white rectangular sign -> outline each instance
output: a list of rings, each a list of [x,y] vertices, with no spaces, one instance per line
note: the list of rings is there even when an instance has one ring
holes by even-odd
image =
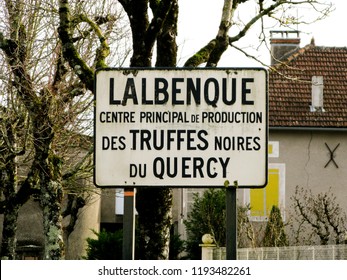
[[[94,179],[96,185],[100,187],[130,187],[153,186],[184,187],[222,187],[227,180],[231,183],[237,180],[239,187],[264,187],[267,183],[268,102],[267,98],[267,73],[265,69],[239,69],[235,68],[195,69],[138,69],[128,68],[126,69],[109,69],[99,70],[96,75],[95,96],[95,149],[94,158],[95,162]]]

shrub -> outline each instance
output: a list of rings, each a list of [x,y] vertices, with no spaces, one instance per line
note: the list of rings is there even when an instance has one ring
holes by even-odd
[[[97,237],[97,239],[87,238],[87,255],[84,259],[93,260],[118,260],[122,259],[122,245],[123,235],[121,230],[114,232],[114,233],[103,230],[99,233],[98,233],[93,230],[94,233]]]

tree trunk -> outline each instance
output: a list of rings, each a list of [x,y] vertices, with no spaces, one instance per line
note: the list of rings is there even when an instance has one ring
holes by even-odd
[[[172,190],[166,187],[150,187],[144,189],[140,188],[137,193],[136,200],[136,207],[139,214],[138,220],[139,244],[139,253],[138,251],[135,258],[150,260],[159,260],[168,259],[169,253],[170,230],[172,222],[172,215],[171,211],[172,205]]]
[[[19,206],[16,202],[15,195],[14,186],[13,182],[9,182],[3,186],[5,187],[4,192],[8,193],[5,196],[6,202],[6,206],[4,214],[1,250],[1,259],[15,260],[16,256],[16,235]]]
[[[4,214],[3,227],[2,237],[1,252],[1,259],[5,259],[14,260],[16,257],[16,235],[19,206],[16,199],[16,169],[15,167],[14,156],[10,165],[8,161],[6,168],[6,174],[4,182],[4,195],[6,203]]]
[[[6,116],[0,120],[5,124],[6,131],[5,134],[1,134],[1,138],[6,139],[3,143],[8,143],[0,147],[3,154],[2,158],[4,166],[0,174],[0,184],[4,197],[5,207],[3,212],[4,216],[3,225],[1,249],[1,259],[5,259],[14,260],[16,256],[16,235],[19,206],[18,200],[16,199],[17,183],[17,176],[16,155],[14,149],[16,145],[15,140],[15,133],[11,119],[8,115],[7,109],[4,108],[2,113]]]
[[[63,259],[64,253],[63,239],[62,230],[62,220],[60,212],[61,210],[62,186],[58,181],[50,180],[41,186],[41,193],[40,204],[43,211],[43,218],[45,238],[44,258],[51,260],[58,260]]]
[[[39,171],[40,203],[43,213],[43,225],[45,237],[44,259],[58,260],[63,258],[64,254],[61,207],[63,192],[61,181],[62,177],[61,172],[62,161],[55,155],[51,146],[54,136],[53,125],[50,119],[49,112],[50,105],[49,91],[42,90],[41,94],[44,101],[31,112],[31,115],[33,127],[34,142],[36,157],[40,165],[38,167]]]
[[[162,32],[158,35],[157,42],[157,52],[156,67],[176,67],[177,55],[177,49],[178,49],[176,41],[177,33],[177,28],[178,12],[179,12],[177,0],[174,0],[170,10],[163,25]]]
[[[176,67],[177,51],[176,39],[177,31],[178,7],[177,0],[166,0],[158,2],[150,1],[150,7],[154,15],[152,21],[149,23],[148,14],[148,0],[142,0],[135,3],[128,1],[122,0],[120,1],[128,15],[131,25],[133,41],[133,55],[131,61],[131,67],[150,67],[151,65],[154,43],[157,42],[157,67]],[[165,187],[160,188],[150,188],[138,189],[136,195],[136,206],[139,216],[138,220],[139,244],[139,251],[136,255],[137,258],[144,259],[168,259],[169,255],[170,230],[172,222],[172,190]]]
[[[14,205],[13,204],[14,208],[7,207],[5,213],[4,212],[3,229],[2,235],[1,254],[1,259],[4,260],[12,260],[16,259],[16,237],[17,223],[19,208]]]

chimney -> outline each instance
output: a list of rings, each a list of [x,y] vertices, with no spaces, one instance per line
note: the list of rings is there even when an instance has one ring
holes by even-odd
[[[271,65],[273,65],[280,62],[285,60],[286,59],[300,47],[300,39],[299,35],[300,31],[290,30],[288,31],[270,31],[271,56]]]
[[[312,112],[325,112],[324,108],[323,107],[323,88],[324,90],[323,76],[313,76],[312,79],[311,103],[310,110]]]

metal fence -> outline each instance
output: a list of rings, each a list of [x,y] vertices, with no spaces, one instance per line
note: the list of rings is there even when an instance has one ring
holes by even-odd
[[[279,247],[272,247],[250,248],[242,248],[238,249],[237,256],[239,260],[347,260],[347,245],[343,244],[343,245],[311,246],[301,246]],[[213,248],[213,260],[226,260],[226,250],[225,246],[220,248]]]

